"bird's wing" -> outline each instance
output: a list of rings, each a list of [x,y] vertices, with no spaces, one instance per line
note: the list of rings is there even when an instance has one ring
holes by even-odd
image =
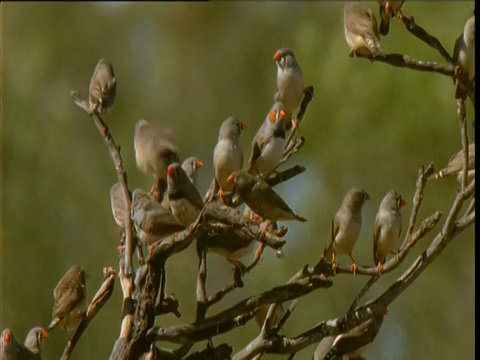
[[[332,222],[329,235],[327,239],[327,242],[324,251],[324,257],[328,257],[331,255],[331,251],[333,247],[334,241],[339,231],[340,225],[338,221],[336,215],[332,221]]]
[[[85,287],[79,284],[75,281],[68,281],[62,284],[61,284],[60,288],[56,289],[55,303],[52,314],[52,317],[57,317],[61,319],[76,306],[81,299],[86,295],[85,291],[86,291]]]

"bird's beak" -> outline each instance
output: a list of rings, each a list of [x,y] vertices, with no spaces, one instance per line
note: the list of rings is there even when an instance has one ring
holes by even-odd
[[[400,205],[401,207],[406,205],[407,203],[405,199],[401,198]]]
[[[233,173],[227,178],[227,182],[232,183],[234,180],[234,175]]]
[[[286,114],[287,113],[283,110],[285,109],[281,109],[280,112],[280,118],[284,118]]]
[[[246,124],[242,122],[241,124],[241,128],[242,130],[246,129]]]
[[[204,164],[201,160],[197,160],[196,163],[196,168],[199,169],[203,167],[204,165]]]
[[[169,165],[168,168],[168,175],[172,178],[174,178],[175,172],[175,170],[173,166],[171,165]]]
[[[44,339],[48,338],[49,335],[47,330],[43,329],[42,328],[42,332],[41,336],[43,340]]]
[[[7,343],[9,343],[11,339],[11,331],[9,330],[7,330],[4,336],[4,341]]]
[[[273,124],[275,123],[276,117],[276,113],[274,111],[270,111],[272,112],[269,112],[268,117],[269,121]]]
[[[281,57],[280,51],[277,51],[274,55],[273,59],[277,62],[280,61]]]

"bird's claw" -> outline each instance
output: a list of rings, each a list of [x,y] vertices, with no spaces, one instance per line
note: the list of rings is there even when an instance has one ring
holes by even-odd
[[[353,275],[355,275],[357,270],[358,270],[358,267],[356,263],[354,262],[351,266],[352,271]]]

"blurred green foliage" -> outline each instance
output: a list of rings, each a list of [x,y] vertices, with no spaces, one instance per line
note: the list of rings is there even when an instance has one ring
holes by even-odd
[[[277,188],[294,210],[310,220],[306,223],[290,223],[284,259],[277,259],[268,248],[261,263],[246,279],[246,285],[209,310],[211,315],[243,298],[282,283],[306,263],[313,264],[321,256],[331,220],[346,191],[353,186],[365,187],[373,199],[364,207],[364,226],[354,253],[359,264],[372,264],[372,229],[379,202],[390,188],[396,188],[410,203],[404,209],[404,232],[420,165],[434,161],[439,170],[461,146],[452,79],[438,74],[417,72],[349,57],[343,29],[343,2],[289,2],[145,3],[2,3],[2,191],[1,328],[10,327],[21,340],[34,325],[49,326],[55,284],[72,264],[81,264],[90,275],[87,286],[91,297],[100,284],[103,266],[117,267],[118,231],[111,214],[108,191],[117,178],[103,141],[88,116],[69,100],[69,91],[78,88],[85,94],[96,61],[104,56],[113,63],[119,86],[116,103],[107,118],[116,141],[120,145],[130,187],[150,188],[150,178],[136,170],[133,148],[134,125],[139,118],[162,122],[174,129],[183,157],[194,154],[206,163],[199,176],[199,190],[206,191],[212,177],[212,154],[220,123],[232,113],[248,124],[242,138],[247,158],[251,140],[271,105],[275,88],[276,69],[272,56],[279,47],[292,47],[305,74],[305,82],[315,86],[315,95],[299,132],[306,137],[306,146],[289,162],[307,165],[307,172]],[[367,353],[368,359],[472,359],[474,351],[474,228],[459,237],[391,307],[376,342]],[[291,337],[320,321],[343,314],[367,278],[342,275],[334,278],[334,286],[329,291],[317,291],[303,299],[283,332]],[[473,8],[473,2],[405,2],[403,9],[451,50]],[[117,281],[114,295],[88,328],[72,358],[107,358],[120,331],[121,291]],[[167,263],[167,293],[174,292],[180,300],[181,322],[193,322],[197,260],[193,245]],[[385,52],[405,53],[417,59],[443,62],[438,53],[409,34],[400,23],[393,19],[389,35],[381,41]],[[436,210],[447,211],[459,187],[453,179],[428,183],[420,220]],[[230,265],[219,256],[209,256],[209,291],[230,280]],[[434,238],[432,233],[418,244],[400,269],[383,277],[373,289],[370,298],[382,292]],[[215,339],[216,344],[227,340],[239,351],[258,330],[253,322]],[[45,344],[45,359],[59,358],[66,341],[63,331],[55,330]],[[158,324],[167,325],[179,322],[171,314],[157,319]],[[314,345],[295,357],[309,360]],[[468,104],[470,121],[474,109]],[[377,3],[369,3],[377,14]],[[349,263],[349,259],[340,257],[339,262]]]

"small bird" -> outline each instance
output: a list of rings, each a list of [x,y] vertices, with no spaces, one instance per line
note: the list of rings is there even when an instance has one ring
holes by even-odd
[[[336,269],[336,258],[337,254],[342,253],[349,255],[352,261],[352,271],[355,275],[357,269],[357,265],[353,257],[352,252],[360,232],[362,224],[362,209],[365,201],[370,200],[370,196],[364,189],[352,188],[346,194],[340,207],[337,211],[332,222],[331,231],[328,237],[324,253],[325,258],[332,258],[333,268]]]
[[[475,77],[475,16],[471,16],[466,22],[462,33],[455,42],[453,53],[453,59],[455,64],[467,73],[468,79],[469,81],[473,81]],[[466,90],[460,81],[457,85],[455,97],[458,98],[464,98],[466,94]]]
[[[380,44],[378,33],[377,21],[371,9],[359,1],[352,1],[346,3],[344,7],[344,22],[345,36],[347,43],[351,50],[350,56],[354,56],[358,55],[365,56],[371,56],[375,57],[383,54]]]
[[[401,8],[405,0],[379,0],[380,8],[380,20],[379,33],[385,36],[388,34],[389,30],[390,23],[390,19],[398,13],[401,14]]]
[[[196,186],[197,173],[199,169],[200,169],[205,165],[202,161],[197,158],[193,156],[190,156],[183,161],[181,166],[182,166],[188,177],[194,186]]]
[[[149,246],[175,232],[183,229],[183,226],[178,223],[172,213],[170,208],[166,208],[156,201],[147,193],[140,189],[134,189],[132,197],[132,207],[131,218],[136,232],[139,239],[145,246]]]
[[[26,352],[25,348],[22,346],[14,336],[12,331],[7,328],[3,330],[0,339],[0,360],[15,360],[20,358],[20,356]]]
[[[150,193],[155,195],[156,200],[161,201],[166,188],[167,166],[174,162],[179,162],[179,150],[174,141],[173,136],[170,130],[158,124],[150,123],[142,118],[137,122],[135,127],[134,144],[136,163],[138,168],[144,173],[152,175],[155,180]]]
[[[303,72],[295,57],[292,49],[282,48],[275,52],[274,57],[277,67],[276,92],[274,98],[275,102],[279,102],[283,103],[287,119],[292,119],[292,114],[300,105],[304,95],[304,89],[305,89]],[[292,124],[289,120],[286,125],[287,130],[291,128]],[[298,121],[294,120],[293,125],[298,127]]]
[[[89,109],[92,114],[97,111],[100,113],[106,113],[109,108],[114,105],[117,89],[117,84],[113,68],[110,62],[103,58],[99,60],[96,66],[89,85]]]
[[[194,222],[202,209],[204,205],[203,201],[198,191],[189,179],[182,167],[178,163],[174,163],[168,166],[168,187],[167,192],[170,203],[170,207],[173,215],[179,224],[183,225],[186,228]]]
[[[441,170],[436,174],[431,177],[437,179],[445,177],[453,176],[457,176],[457,182],[461,183],[463,176],[463,149],[462,149],[451,157],[448,162],[445,168]],[[470,143],[468,149],[468,161],[467,182],[467,186],[475,177],[475,143]]]
[[[258,177],[253,176],[242,170],[240,170],[233,173],[228,177],[227,181],[234,184],[234,190],[239,197],[243,199],[249,208],[264,219],[269,220],[262,231],[265,232],[270,224],[269,222],[273,224],[278,220],[290,220],[307,221],[306,219],[296,214],[292,210],[278,194],[263,180]]]
[[[373,249],[373,253],[374,261],[377,266],[378,275],[381,275],[386,258],[388,254],[392,253],[396,254],[393,250],[396,242],[400,236],[402,228],[402,220],[401,207],[406,206],[406,200],[394,190],[390,190],[386,195],[381,202],[376,217],[374,226]]]
[[[219,131],[218,141],[214,149],[213,156],[215,179],[219,187],[219,196],[224,200],[224,192],[231,192],[234,186],[227,181],[228,176],[233,172],[242,169],[244,158],[242,146],[240,140],[241,131],[246,127],[244,123],[232,116],[229,116],[222,124]]]
[[[332,337],[326,337],[320,342],[315,351],[313,359],[315,360],[350,359],[364,359],[363,355],[374,340],[380,330],[384,317],[384,313],[377,315],[346,333],[336,336],[332,342]]]
[[[256,309],[255,314],[255,320],[260,329],[263,325],[267,316],[269,308],[271,304],[263,304]],[[285,312],[284,308],[282,304],[283,303],[279,303],[276,308],[271,323],[271,327],[278,325],[278,324],[282,318]]]
[[[284,149],[286,141],[286,125],[287,121],[286,114],[283,103],[279,102],[275,103],[267,115],[265,120],[257,132],[252,142],[252,149],[249,161],[249,166],[248,173],[264,177],[268,176],[275,168],[283,157]]]
[[[29,332],[26,337],[24,344],[25,348],[33,355],[27,359],[32,359],[41,360],[42,351],[43,347],[43,343],[46,338],[48,338],[48,332],[41,327],[33,327]]]
[[[87,305],[87,298],[85,272],[82,267],[75,265],[68,270],[56,286],[53,293],[55,302],[52,313],[52,321],[48,328],[48,332],[57,326],[61,326],[66,334],[68,341],[72,341],[68,332],[76,328],[82,319],[86,311]]]
[[[127,211],[123,191],[120,183],[118,182],[111,186],[110,193],[111,207],[113,216],[116,223],[123,232],[125,228],[125,220]]]

